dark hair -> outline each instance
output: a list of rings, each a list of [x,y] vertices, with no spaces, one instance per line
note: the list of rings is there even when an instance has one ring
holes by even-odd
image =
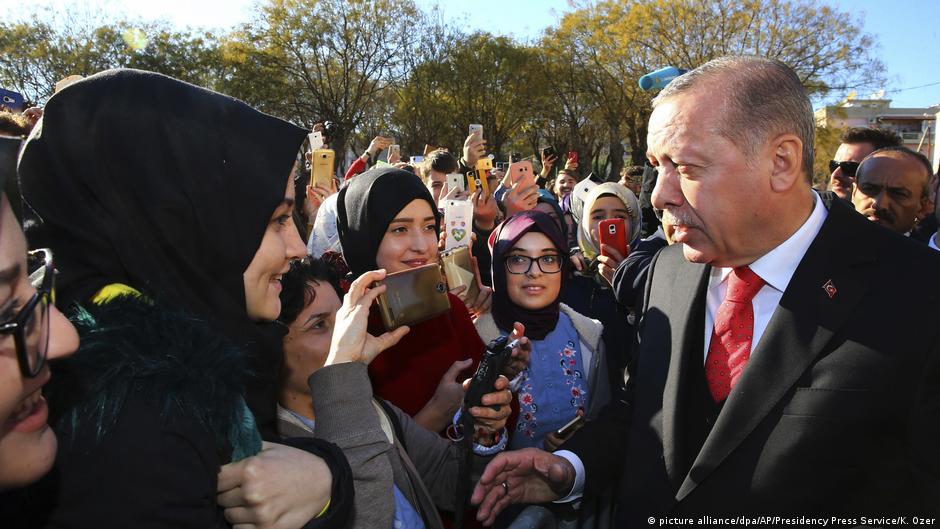
[[[316,293],[311,283],[326,284],[330,285],[342,300],[344,294],[340,285],[340,273],[332,263],[318,258],[309,258],[292,262],[289,271],[281,277],[282,291],[280,295],[281,312],[277,320],[288,325],[294,321],[305,308],[315,300]]]
[[[922,197],[929,198],[930,191],[929,188],[929,182],[933,175],[932,167],[928,158],[922,153],[903,146],[890,146],[875,150],[864,158],[859,166],[856,178],[860,178],[864,171],[865,167],[864,162],[876,156],[887,153],[896,152],[913,158],[919,161],[925,167],[927,176],[923,184],[922,191]]]
[[[458,168],[458,162],[456,157],[448,151],[442,150],[437,150],[428,154],[424,161],[425,166],[425,170],[432,170],[446,174],[448,174],[456,172]]]
[[[624,168],[624,172],[626,176],[631,177],[642,177],[644,173],[644,166],[630,166]],[[630,179],[633,180],[633,178]]]
[[[900,147],[902,143],[901,138],[895,132],[885,129],[875,128],[855,127],[847,130],[840,136],[840,143],[851,144],[869,143],[873,145],[874,150],[879,150],[888,147]]]

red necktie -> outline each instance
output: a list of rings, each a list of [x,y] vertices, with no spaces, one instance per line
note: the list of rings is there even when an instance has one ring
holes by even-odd
[[[724,401],[742,373],[750,355],[752,342],[754,319],[752,299],[765,283],[748,266],[733,268],[728,277],[727,292],[715,315],[713,332],[706,359],[706,378],[709,390],[716,402]]]

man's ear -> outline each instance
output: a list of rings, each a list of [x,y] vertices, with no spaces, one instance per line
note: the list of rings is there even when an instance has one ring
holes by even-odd
[[[769,143],[768,148],[772,157],[771,188],[774,192],[785,192],[791,189],[793,185],[805,177],[802,168],[803,163],[802,156],[803,142],[794,134],[784,134],[775,138]]]

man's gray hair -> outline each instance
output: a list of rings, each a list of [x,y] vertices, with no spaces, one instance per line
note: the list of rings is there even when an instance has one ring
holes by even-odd
[[[815,123],[811,103],[799,78],[793,70],[781,61],[753,56],[725,56],[710,61],[674,79],[652,101],[653,108],[663,101],[690,91],[703,84],[713,83],[710,87],[720,89],[724,96],[724,110],[726,114],[719,128],[720,133],[733,142],[747,154],[753,155],[763,143],[780,134],[788,133],[796,135],[802,142],[802,168],[808,181],[812,183],[814,151]]]

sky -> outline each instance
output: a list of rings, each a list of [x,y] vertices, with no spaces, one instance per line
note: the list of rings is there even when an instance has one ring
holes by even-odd
[[[940,37],[936,22],[940,19],[940,0],[825,0],[826,4],[862,16],[863,31],[874,35],[880,46],[875,54],[887,65],[886,98],[892,99],[892,107],[925,107],[940,103]],[[14,19],[24,17],[34,10],[49,7],[56,9],[72,6],[148,20],[164,19],[180,27],[194,27],[228,29],[251,18],[254,0],[108,0],[93,2],[85,0],[34,0],[19,4],[6,14]],[[453,19],[473,30],[480,29],[525,41],[537,38],[545,27],[557,24],[563,13],[571,9],[567,0],[415,0],[420,8],[427,9],[438,4],[445,19]],[[870,95],[861,93],[856,96],[862,98]]]

